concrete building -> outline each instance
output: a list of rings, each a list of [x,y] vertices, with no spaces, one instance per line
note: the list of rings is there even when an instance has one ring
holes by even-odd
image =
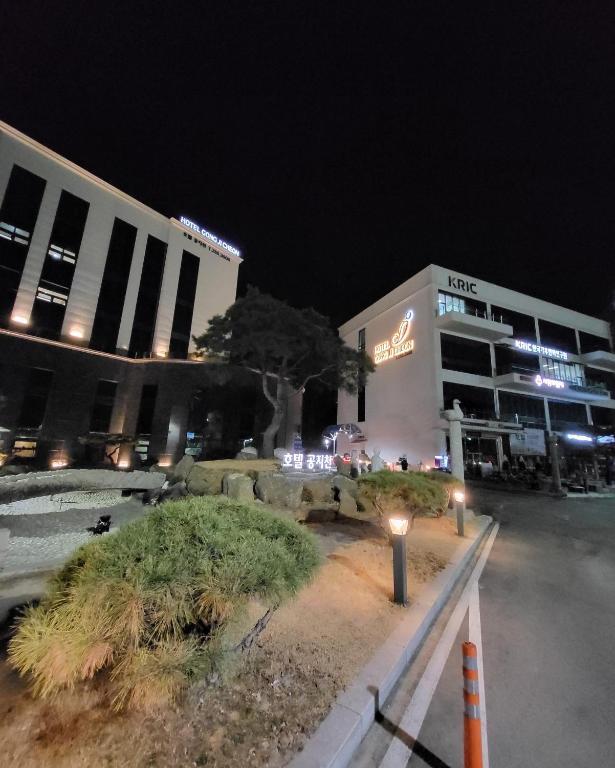
[[[442,418],[442,409],[451,409],[456,398],[461,402],[465,462],[501,462],[506,458],[514,463],[522,456],[538,458],[546,454],[545,434],[557,433],[570,460],[587,455],[588,449],[602,447],[606,450],[615,442],[615,359],[610,323],[432,264],[341,326],[339,331],[346,344],[366,349],[377,364],[365,390],[355,397],[339,392],[338,423],[356,423],[364,433],[368,452],[380,447],[384,459],[394,461],[405,454],[411,464],[427,466],[446,464],[449,451],[447,422]]]
[[[167,218],[8,126],[0,122],[0,384],[3,451],[39,459],[44,455],[76,457],[85,436],[112,434],[137,435],[141,456],[178,458],[191,440],[198,447],[203,425],[191,423],[191,399],[207,379],[207,365],[194,359],[193,334],[201,334],[214,314],[223,313],[235,299],[240,250],[185,217]]]

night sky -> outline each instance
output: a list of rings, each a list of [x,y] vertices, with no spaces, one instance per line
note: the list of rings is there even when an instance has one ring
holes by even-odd
[[[200,3],[18,2],[3,4],[0,55],[0,118],[168,216],[186,215],[241,248],[240,292],[249,282],[298,306],[312,305],[340,323],[431,262],[596,315],[607,307],[615,285],[615,5],[607,2],[458,2],[346,2],[217,0]]]

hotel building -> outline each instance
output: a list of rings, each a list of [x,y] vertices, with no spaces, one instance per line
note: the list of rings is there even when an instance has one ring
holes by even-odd
[[[540,457],[548,453],[546,434],[557,433],[568,457],[593,448],[611,450],[615,441],[615,359],[610,323],[432,264],[341,326],[339,332],[346,344],[366,350],[376,362],[376,371],[370,376],[366,388],[355,397],[340,391],[338,402],[338,423],[356,423],[366,436],[368,453],[379,447],[384,460],[395,461],[404,454],[410,463],[431,466],[445,464],[449,453],[448,423],[442,416],[443,410],[453,408],[453,401],[459,399],[464,416],[462,426],[465,462],[491,459],[495,465],[522,455]]]
[[[237,248],[186,218],[165,217],[8,126],[0,122],[0,422],[3,451],[45,461],[49,455],[76,458],[89,438],[111,434],[137,437],[137,451],[145,458],[177,460],[191,441],[198,447],[204,432],[195,415],[194,397],[207,378],[208,364],[194,360],[193,334],[203,333],[211,316],[224,312],[235,299],[240,254]],[[208,413],[198,396],[200,412]],[[254,425],[245,424],[246,437]]]

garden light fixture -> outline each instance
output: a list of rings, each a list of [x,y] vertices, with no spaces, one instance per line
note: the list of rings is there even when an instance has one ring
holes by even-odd
[[[462,537],[464,536],[464,523],[465,501],[465,493],[459,490],[454,492],[454,496],[456,512],[457,530],[458,535]]]
[[[389,519],[389,524],[393,540],[393,571],[394,593],[394,603],[402,605],[406,605],[408,601],[407,588],[407,568],[406,545],[406,539],[409,521],[407,517],[394,517]]]

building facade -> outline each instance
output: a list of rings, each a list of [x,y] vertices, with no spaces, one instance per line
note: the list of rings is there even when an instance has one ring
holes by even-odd
[[[199,442],[191,418],[191,399],[203,382],[207,365],[195,359],[192,335],[202,333],[213,315],[223,313],[235,299],[240,250],[185,217],[167,218],[8,126],[0,122],[0,399],[3,451],[25,457],[62,456],[70,461],[90,438],[112,434],[138,437],[138,452],[150,458],[178,459],[191,439]]]
[[[406,454],[409,462],[427,467],[446,464],[448,455],[448,424],[441,413],[459,399],[464,416],[462,425],[465,462],[515,462],[519,456],[543,457],[547,451],[545,436],[557,433],[570,458],[599,447],[609,448],[615,441],[615,357],[610,323],[432,264],[340,327],[340,335],[347,344],[367,350],[376,364],[376,371],[370,376],[365,390],[354,396],[339,392],[338,422],[358,424],[367,439],[368,452],[380,448],[383,458],[391,462]]]

